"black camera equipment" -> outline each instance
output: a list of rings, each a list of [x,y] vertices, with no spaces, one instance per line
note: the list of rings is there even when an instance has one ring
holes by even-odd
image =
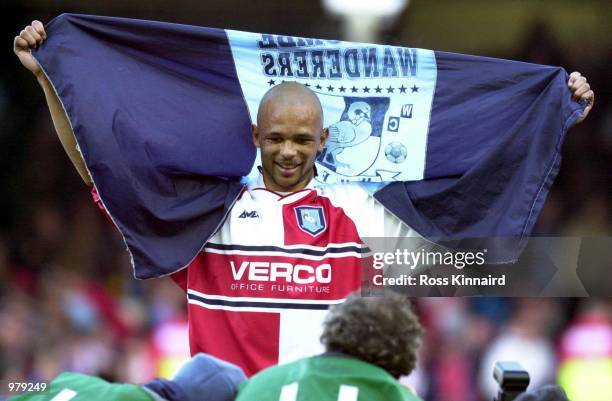
[[[519,394],[524,392],[529,384],[530,378],[528,373],[519,363],[502,361],[495,364],[493,375],[500,387],[497,395],[494,399],[494,401],[513,401]]]

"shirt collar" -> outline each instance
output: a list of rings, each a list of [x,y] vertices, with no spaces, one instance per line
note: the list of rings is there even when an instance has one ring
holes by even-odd
[[[266,189],[262,174],[260,173],[256,181],[249,188],[250,191],[254,191],[254,196],[257,198],[262,197],[263,200],[271,196],[275,196],[277,200],[283,204],[287,204],[292,203],[304,198],[306,196],[316,190],[314,183],[314,180],[311,180],[306,187],[300,190],[288,193],[277,192]]]
[[[249,189],[267,189],[264,181],[261,166],[258,166],[259,174],[256,181],[249,185]],[[316,189],[315,184],[314,176],[305,187],[303,190],[293,191],[294,193],[303,191],[305,189],[312,189],[312,190]],[[279,194],[283,196],[291,195],[291,192],[283,192],[269,191],[274,192]],[[316,168],[315,170],[315,176],[316,174]]]

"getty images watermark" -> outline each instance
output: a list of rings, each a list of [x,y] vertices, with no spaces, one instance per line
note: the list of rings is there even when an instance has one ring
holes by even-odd
[[[473,285],[484,286],[503,286],[507,283],[505,273],[497,277],[491,274],[486,277],[470,277],[463,273],[457,272],[448,276],[433,276],[427,273],[416,271],[425,267],[449,267],[460,271],[467,267],[474,266],[483,266],[486,262],[485,257],[487,253],[487,248],[480,251],[438,251],[421,249],[415,251],[404,249],[398,249],[388,252],[372,252],[372,266],[374,273],[370,275],[373,286],[446,286],[450,285],[457,286]],[[399,274],[399,276],[385,276],[385,270],[391,267],[398,267],[403,270],[407,268],[409,272]]]
[[[601,280],[609,275],[612,258],[612,237],[587,238],[577,237],[534,237],[517,240],[512,238],[476,238],[444,243],[435,243],[419,238],[363,238],[369,249],[368,257],[362,259],[362,295],[376,295],[378,290],[390,289],[403,292],[410,296],[511,296],[526,297],[549,296],[554,297],[599,296],[612,297],[612,280]],[[520,244],[521,252],[510,252]]]

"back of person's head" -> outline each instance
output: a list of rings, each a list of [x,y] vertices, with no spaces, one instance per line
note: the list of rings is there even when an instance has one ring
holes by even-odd
[[[415,367],[421,337],[423,330],[414,312],[408,299],[395,293],[389,292],[382,297],[361,297],[359,293],[353,293],[344,303],[333,306],[330,310],[324,323],[324,329],[321,340],[327,351],[338,352],[355,357],[378,366],[384,369],[395,377],[409,374]]]
[[[557,385],[547,385],[535,390],[534,390],[520,394],[514,401],[569,401],[569,400],[563,389]]]

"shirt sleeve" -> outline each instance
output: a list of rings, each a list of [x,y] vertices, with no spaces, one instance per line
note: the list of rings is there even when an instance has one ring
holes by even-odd
[[[360,237],[392,237],[396,238],[417,237],[421,236],[413,229],[391,213],[362,187],[357,184],[343,184],[341,185],[335,185],[328,189],[330,198],[337,207],[341,207],[347,215],[355,224]]]
[[[170,275],[170,278],[185,292],[187,292],[188,272],[189,267],[188,267],[181,270]]]

